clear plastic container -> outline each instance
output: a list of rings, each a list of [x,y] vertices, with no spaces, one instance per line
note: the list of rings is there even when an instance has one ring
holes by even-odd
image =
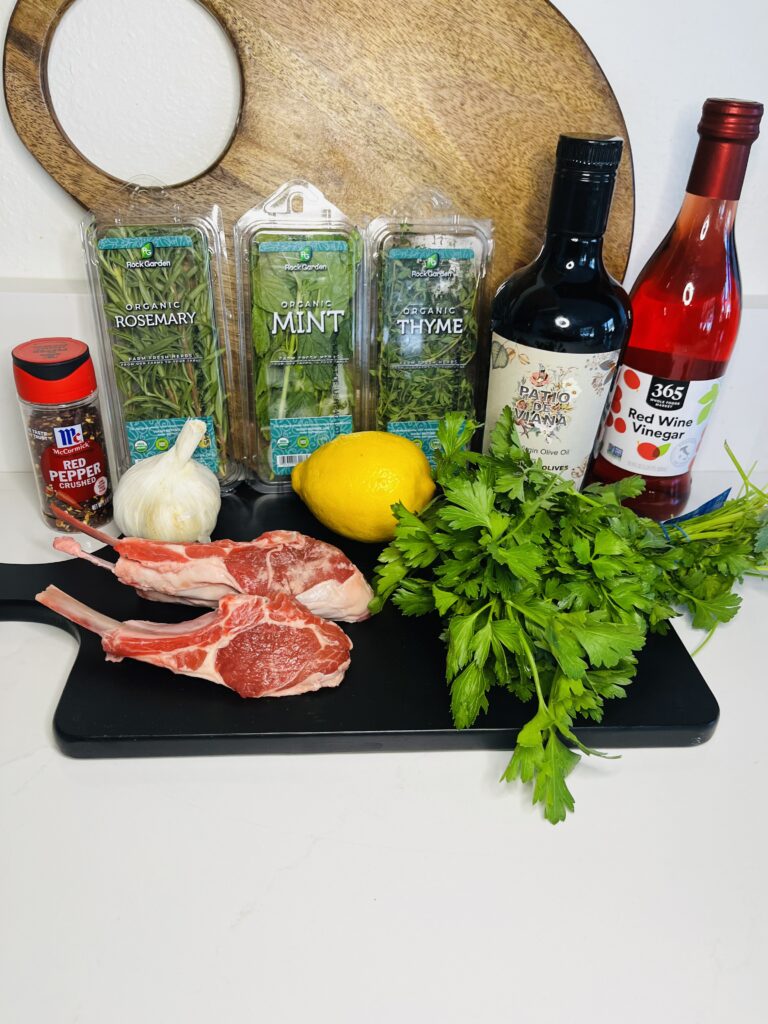
[[[390,215],[376,218],[365,233],[371,264],[368,314],[369,332],[367,405],[366,416],[369,427],[403,435],[421,447],[433,465],[438,422],[447,412],[456,411],[475,417],[476,391],[482,374],[478,372],[478,352],[484,332],[486,274],[492,250],[492,227],[490,221],[470,219],[459,214],[448,199],[436,190],[426,190],[409,199]]]
[[[308,182],[297,180],[286,183],[261,205],[247,212],[236,224],[235,235],[242,365],[247,367],[248,386],[246,422],[250,428],[249,465],[253,485],[264,492],[289,488],[291,470],[325,442],[363,426],[360,386],[362,250],[361,236],[349,219]]]
[[[187,419],[202,419],[208,428],[194,457],[216,473],[223,488],[234,485],[240,476],[228,407],[232,388],[227,309],[223,285],[225,249],[219,208],[193,212],[180,209],[163,190],[131,187],[113,194],[111,207],[89,215],[82,229],[107,381],[107,406],[115,442],[118,476],[135,462],[171,448]]]
[[[70,532],[73,527],[59,518],[55,509],[59,506],[86,525],[101,527],[112,520],[112,493],[106,443],[102,423],[95,374],[88,347],[81,341],[64,337],[34,339],[16,346],[12,352],[14,377],[44,524],[59,532]]]

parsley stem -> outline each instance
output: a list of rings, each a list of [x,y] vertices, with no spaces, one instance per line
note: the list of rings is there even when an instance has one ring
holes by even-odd
[[[525,618],[529,619],[543,628],[545,628],[547,624],[547,619],[525,608],[518,606],[510,601],[505,601],[506,606],[513,609]]]
[[[521,637],[520,639],[522,647],[531,670],[538,699],[539,709],[544,712],[548,711],[547,705],[544,699],[536,664],[532,651],[525,637],[524,631],[521,631]]]
[[[691,653],[691,657],[695,657],[704,647],[709,641],[713,635],[717,627],[717,623],[709,630],[704,638],[701,642]]]

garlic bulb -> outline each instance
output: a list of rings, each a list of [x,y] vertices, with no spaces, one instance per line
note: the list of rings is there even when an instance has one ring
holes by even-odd
[[[200,420],[188,420],[184,425],[173,447],[167,451],[135,463],[120,479],[114,495],[114,520],[124,535],[160,541],[180,543],[207,542],[216,522],[221,503],[219,484],[215,474],[192,457],[206,431],[206,424]]]

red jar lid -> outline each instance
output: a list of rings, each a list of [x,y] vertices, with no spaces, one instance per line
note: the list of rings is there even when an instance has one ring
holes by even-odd
[[[96,378],[88,346],[81,341],[71,338],[54,337],[34,339],[16,346],[12,352],[14,377],[18,394],[22,400],[33,403],[56,405],[84,399],[96,391]]]

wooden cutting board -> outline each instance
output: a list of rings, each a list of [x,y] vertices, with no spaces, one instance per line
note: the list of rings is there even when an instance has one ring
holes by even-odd
[[[288,178],[304,177],[314,182],[356,221],[390,210],[393,202],[420,185],[435,184],[470,214],[495,220],[497,246],[492,275],[494,285],[536,254],[543,232],[555,147],[560,131],[620,134],[627,142],[606,243],[607,266],[621,279],[631,243],[634,206],[632,162],[622,113],[603,73],[581,36],[547,0],[444,0],[432,6],[396,0],[374,4],[367,0],[206,0],[205,4],[229,34],[241,64],[243,80],[241,113],[231,143],[215,165],[193,180],[173,189],[182,201],[205,206],[218,201],[229,223]],[[9,114],[23,143],[54,179],[83,206],[93,207],[111,180],[74,148],[56,124],[47,83],[47,53],[55,27],[72,0],[19,0],[12,14],[5,46],[4,83]]]

